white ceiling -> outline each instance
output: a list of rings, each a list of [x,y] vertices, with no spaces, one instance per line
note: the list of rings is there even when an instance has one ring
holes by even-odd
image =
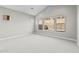
[[[39,13],[41,11],[47,7],[47,5],[3,5],[3,7],[4,7],[18,11],[26,13],[31,15],[35,15]],[[33,8],[33,9],[32,10],[32,8]]]

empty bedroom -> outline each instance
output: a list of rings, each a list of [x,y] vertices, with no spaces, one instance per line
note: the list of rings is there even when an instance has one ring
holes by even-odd
[[[0,53],[79,53],[79,36],[78,38],[79,33],[78,28],[79,30],[79,21],[77,21],[79,18],[79,6],[77,5],[0,5]]]

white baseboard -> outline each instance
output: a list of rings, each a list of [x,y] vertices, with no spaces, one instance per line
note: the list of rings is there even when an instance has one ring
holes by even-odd
[[[64,39],[74,41],[76,42],[78,40],[75,39],[63,37],[58,36],[54,36],[54,37]]]
[[[15,38],[23,36],[27,35],[26,36],[30,35],[31,34],[22,33],[18,33],[20,34],[10,35],[2,37],[0,37],[0,40],[3,40]],[[75,39],[63,37],[57,36],[52,36],[54,38],[58,38],[63,39],[74,41],[76,42],[78,40]],[[41,34],[36,33],[36,34],[41,35]],[[46,36],[48,35],[44,35],[42,36]],[[52,37],[50,36],[48,36],[48,37]]]
[[[30,34],[22,33],[18,33],[20,34],[11,35],[0,37],[0,40],[4,40],[8,39],[17,38],[23,36],[25,36],[26,34],[26,36]]]
[[[68,38],[64,37],[56,36],[48,36],[43,34],[35,33],[36,34],[45,36],[50,37],[57,38],[61,39],[68,40],[72,41],[77,42],[77,39]]]

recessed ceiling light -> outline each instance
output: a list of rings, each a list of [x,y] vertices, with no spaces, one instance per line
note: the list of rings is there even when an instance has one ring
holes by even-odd
[[[33,9],[35,8],[31,8],[29,9]]]

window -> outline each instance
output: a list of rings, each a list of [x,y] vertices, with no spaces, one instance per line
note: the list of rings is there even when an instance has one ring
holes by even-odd
[[[41,20],[39,20],[38,25],[39,30],[43,30],[43,21]]]
[[[49,17],[51,18],[47,18],[44,20],[43,27],[44,25],[44,30],[50,31],[54,31],[55,27],[54,29],[54,18],[53,18]]]
[[[10,19],[10,15],[3,15],[3,20],[9,21]]]
[[[56,31],[60,31],[61,32],[65,31],[65,18],[63,16],[59,16],[58,18],[57,16],[56,23]]]
[[[55,18],[51,17],[45,18],[43,20],[39,20],[38,24],[38,28],[39,30],[50,31],[55,31],[55,30],[59,32],[64,32],[65,30],[65,17],[61,16],[59,16]]]

